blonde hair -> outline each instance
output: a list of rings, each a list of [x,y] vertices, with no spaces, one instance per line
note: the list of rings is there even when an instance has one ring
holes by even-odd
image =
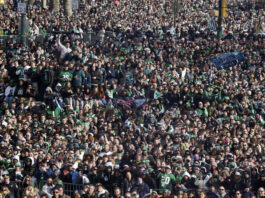
[[[38,189],[37,189],[32,186],[28,186],[25,190],[23,194],[23,196],[26,196],[28,198],[35,198],[39,197],[38,194]]]
[[[9,187],[4,186],[1,193],[0,194],[2,198],[5,198],[7,194],[8,195],[10,192],[8,188]],[[3,191],[4,187],[6,189],[7,190]]]

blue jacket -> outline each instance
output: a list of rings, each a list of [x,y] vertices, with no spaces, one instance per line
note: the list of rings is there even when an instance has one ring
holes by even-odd
[[[143,183],[136,182],[132,187],[132,191],[137,190],[139,194],[139,198],[144,198],[145,195],[149,193],[150,193],[150,189],[148,185],[147,184],[143,182]]]

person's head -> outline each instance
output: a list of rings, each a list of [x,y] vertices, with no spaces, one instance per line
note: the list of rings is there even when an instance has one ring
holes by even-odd
[[[40,198],[49,198],[49,196],[45,193],[41,195]]]
[[[210,186],[210,191],[215,192],[215,186],[213,185]]]
[[[139,193],[135,190],[133,192],[132,190],[131,196],[132,194],[132,198],[139,198]]]
[[[93,194],[95,191],[95,186],[93,185],[89,185],[88,189],[88,193],[91,194]]]
[[[53,194],[55,198],[59,198],[60,197],[60,193],[59,188],[55,188],[53,191]]]
[[[24,81],[23,80],[19,80],[19,86],[23,86],[24,85]]]
[[[130,192],[126,192],[124,196],[124,198],[132,198],[132,196]]]
[[[31,181],[31,177],[30,176],[26,176],[24,180],[26,184],[28,184],[29,185]]]
[[[8,187],[9,186],[3,185],[1,189],[2,194],[1,192],[2,195],[6,195],[10,193],[10,191]]]
[[[10,177],[8,172],[6,172],[2,175],[4,179],[4,183],[9,183],[10,181]]]
[[[166,167],[166,173],[170,173],[171,172],[171,168],[168,164]]]
[[[261,197],[265,197],[265,191],[264,187],[260,187],[258,190],[258,196]]]
[[[137,182],[139,183],[143,183],[143,179],[142,175],[138,175],[137,178]]]
[[[235,193],[235,197],[237,198],[241,198],[242,196],[242,194],[238,189]]]
[[[75,191],[74,196],[74,198],[81,198],[81,193],[80,195],[79,191]]]
[[[199,195],[199,198],[206,198],[206,193],[203,191],[201,191]]]
[[[116,197],[120,197],[121,195],[121,189],[118,187],[117,186],[114,190],[114,193]]]
[[[49,177],[46,182],[48,186],[49,185],[52,185],[53,184],[53,180],[52,177]]]
[[[65,46],[67,47],[65,48],[70,48],[70,43],[68,41]]]
[[[235,177],[236,180],[239,180],[241,176],[240,172],[236,172],[234,177]]]
[[[218,190],[219,194],[222,195],[226,193],[224,186],[220,186]]]
[[[130,180],[132,179],[132,175],[130,171],[129,171],[127,172],[126,173],[126,178]]]
[[[58,189],[59,191],[60,196],[63,196],[64,195],[64,191],[63,186],[60,185]]]
[[[98,192],[101,192],[103,189],[103,187],[101,183],[97,183],[96,186]]]

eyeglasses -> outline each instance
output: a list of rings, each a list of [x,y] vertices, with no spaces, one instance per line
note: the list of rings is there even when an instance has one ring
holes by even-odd
[[[54,191],[55,194],[56,192],[56,194],[60,192],[58,191]]]
[[[129,196],[125,196],[125,198],[132,198]]]
[[[235,194],[240,195],[242,193],[237,193]]]
[[[220,191],[226,190],[223,188],[219,188]]]

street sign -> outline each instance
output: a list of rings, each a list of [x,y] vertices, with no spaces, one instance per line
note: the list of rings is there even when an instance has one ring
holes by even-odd
[[[23,14],[27,13],[26,12],[26,3],[18,3],[17,12]]]
[[[79,0],[74,0],[70,1],[72,2],[72,10],[78,10],[79,8]]]

